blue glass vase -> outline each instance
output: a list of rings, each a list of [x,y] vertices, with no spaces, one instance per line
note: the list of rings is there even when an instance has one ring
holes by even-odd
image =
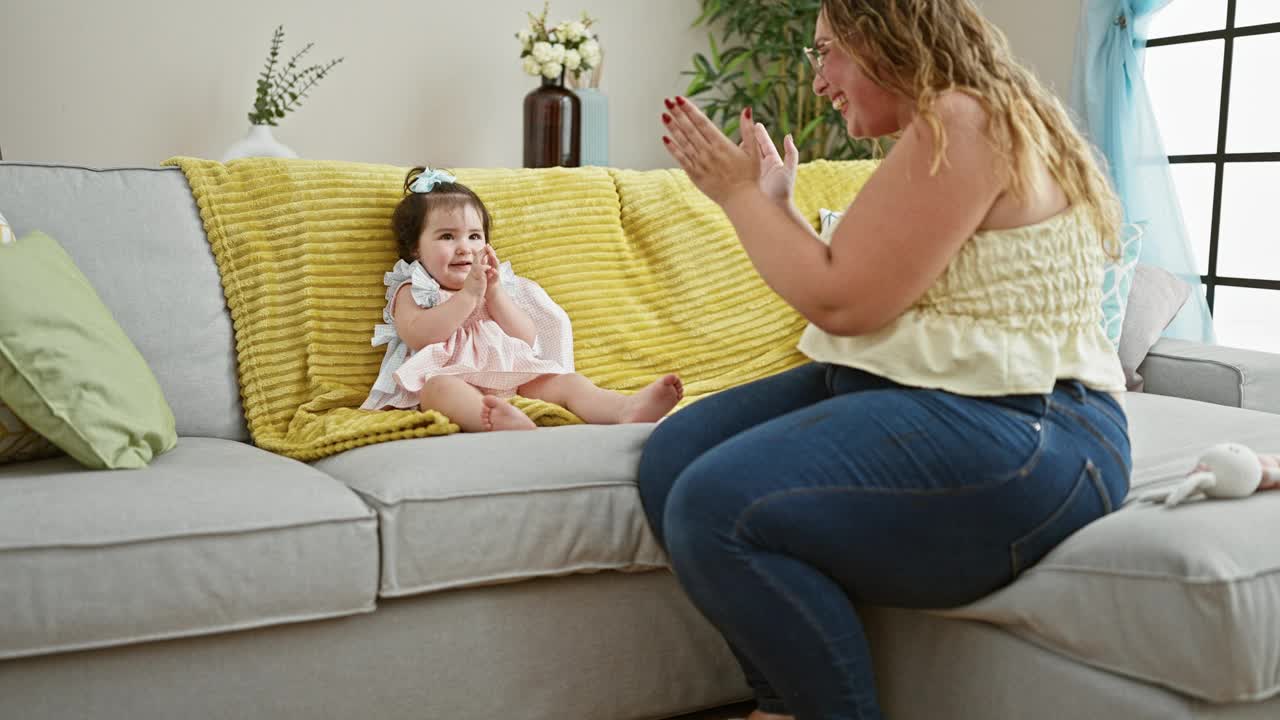
[[[596,88],[579,88],[575,90],[581,102],[581,166],[609,166],[608,97]]]

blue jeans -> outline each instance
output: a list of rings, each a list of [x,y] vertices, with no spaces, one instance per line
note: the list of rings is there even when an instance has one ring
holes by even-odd
[[[742,666],[761,710],[809,720],[880,719],[868,646],[854,603],[914,608],[946,608],[968,603],[1006,585],[1075,531],[1119,506],[1127,493],[1131,462],[1126,417],[1114,399],[1074,381],[1060,381],[1051,394],[979,398],[898,385],[881,377],[842,366],[810,364],[701,400],[660,423],[645,446],[639,468],[640,495],[651,527],[670,555],[674,573],[692,601],[725,637]]]

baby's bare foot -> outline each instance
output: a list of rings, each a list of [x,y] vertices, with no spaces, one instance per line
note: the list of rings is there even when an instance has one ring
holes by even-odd
[[[629,398],[619,418],[620,423],[656,422],[667,414],[683,397],[683,385],[677,375],[669,374],[656,380]]]
[[[486,431],[520,430],[531,430],[536,428],[535,423],[526,415],[508,402],[492,395],[484,395],[483,400],[483,406],[481,410],[481,420]]]

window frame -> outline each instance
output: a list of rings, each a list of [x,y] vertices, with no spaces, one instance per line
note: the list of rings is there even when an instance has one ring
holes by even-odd
[[[1169,164],[1214,164],[1214,178],[1207,274],[1201,275],[1201,280],[1206,289],[1206,300],[1211,313],[1214,309],[1215,291],[1218,286],[1238,287],[1280,291],[1280,280],[1223,276],[1218,274],[1217,265],[1221,216],[1223,180],[1227,163],[1280,162],[1280,151],[1272,152],[1230,153],[1226,151],[1231,88],[1234,42],[1236,38],[1270,34],[1280,35],[1280,22],[1242,27],[1235,27],[1236,0],[1226,0],[1228,6],[1225,29],[1151,38],[1144,43],[1146,48],[1159,47],[1220,39],[1224,41],[1224,52],[1216,152],[1207,154],[1169,155]]]

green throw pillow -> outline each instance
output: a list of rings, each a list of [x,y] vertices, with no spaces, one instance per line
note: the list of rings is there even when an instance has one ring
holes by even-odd
[[[176,445],[175,420],[158,383],[139,352],[113,318],[91,285],[56,241],[37,231],[0,246],[0,400],[28,425],[84,465],[93,468],[137,468]]]

